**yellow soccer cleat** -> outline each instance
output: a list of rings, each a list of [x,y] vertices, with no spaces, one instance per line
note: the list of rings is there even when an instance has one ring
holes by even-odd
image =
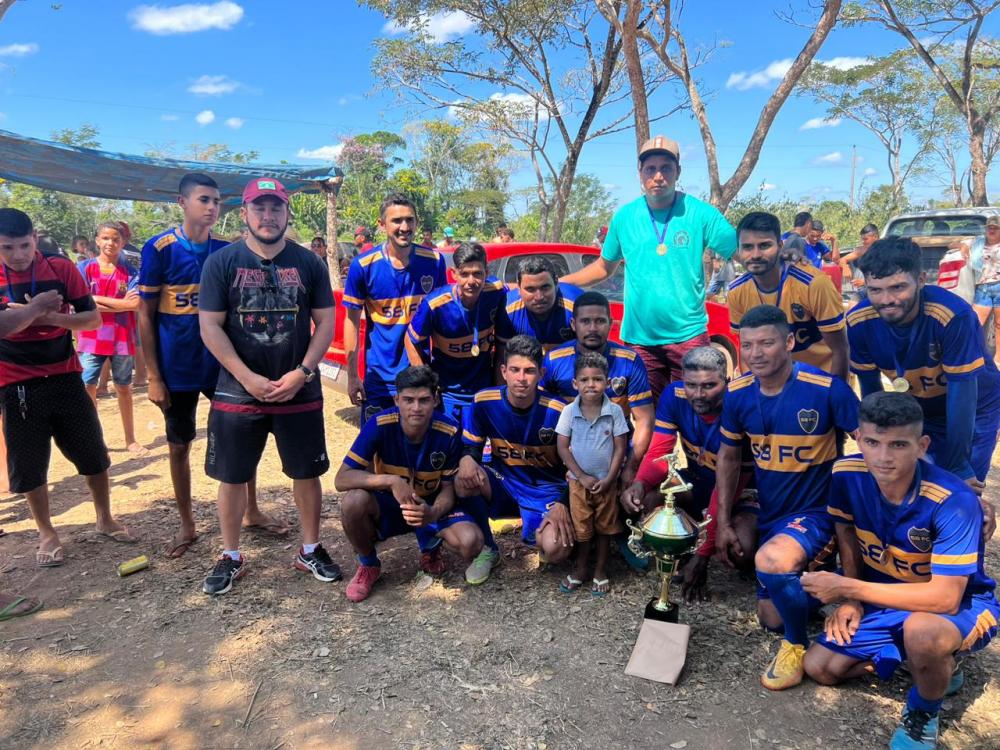
[[[511,518],[489,519],[489,523],[491,530],[494,535],[500,535],[514,532],[520,530],[523,525],[522,518]]]
[[[798,644],[793,644],[783,639],[777,653],[766,671],[761,677],[761,684],[767,689],[776,691],[791,688],[801,683],[804,675],[804,666],[805,646]]]

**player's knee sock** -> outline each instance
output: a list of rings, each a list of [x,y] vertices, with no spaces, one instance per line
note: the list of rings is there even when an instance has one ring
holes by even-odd
[[[765,573],[758,571],[757,576],[760,582],[767,590],[775,607],[780,615],[785,627],[785,639],[791,643],[804,646],[808,644],[807,633],[807,626],[809,609],[808,596],[801,585],[799,575],[794,573],[782,574]]]
[[[357,555],[357,560],[361,565],[369,567],[381,567],[381,563],[377,553],[373,551],[373,553],[369,555]]]
[[[484,548],[494,551],[498,551],[498,546],[495,540],[490,526],[489,519],[488,506],[485,498],[481,495],[476,495],[478,496],[462,498],[461,502],[462,506],[482,532],[484,540]]]
[[[914,685],[910,689],[907,700],[907,707],[913,709],[925,711],[932,715],[938,714],[943,703],[943,699],[933,700],[929,700],[922,697],[919,692],[918,688]]]

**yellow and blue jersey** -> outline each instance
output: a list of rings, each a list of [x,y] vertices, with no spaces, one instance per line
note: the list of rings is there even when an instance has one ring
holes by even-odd
[[[211,254],[228,245],[226,241],[210,237],[207,243],[196,245],[187,239],[180,228],[174,228],[148,239],[143,248],[139,276],[139,294],[142,299],[158,300],[157,323],[158,350],[156,354],[162,376],[170,391],[197,391],[216,387],[220,366],[202,342],[198,319],[200,282],[205,261]]]
[[[859,401],[849,386],[840,379],[804,363],[794,363],[791,376],[780,393],[774,396],[763,395],[755,375],[749,373],[729,383],[723,406],[720,431],[721,442],[738,447],[744,436],[748,437],[753,456],[760,508],[759,525],[763,535],[772,522],[796,513],[822,509],[826,506],[832,464],[840,456],[843,433],[857,430]]]
[[[433,291],[420,302],[407,330],[407,335],[414,344],[422,345],[430,339],[431,366],[438,375],[443,393],[470,402],[475,394],[492,383],[492,360],[495,320],[501,306],[505,303],[507,292],[501,281],[491,278],[486,281],[476,305],[472,310],[465,310],[452,285],[441,287]],[[473,346],[478,346],[478,353],[473,353]]]
[[[926,423],[933,427],[945,427],[948,382],[976,378],[978,387],[977,416],[995,413],[1000,407],[1000,376],[991,354],[987,351],[981,326],[972,308],[957,295],[935,286],[925,286],[921,293],[921,311],[911,327],[903,328],[886,324],[867,298],[859,303],[848,313],[847,320],[851,370],[859,374],[880,371],[891,379],[897,378],[897,367],[910,385],[909,393],[916,397],[922,406]]]
[[[813,267],[787,263],[783,269],[779,290],[768,293],[760,291],[752,274],[747,273],[737,278],[730,285],[726,300],[729,311],[732,334],[738,334],[742,317],[753,307],[763,304],[774,304],[783,311],[791,327],[795,342],[792,356],[796,360],[828,372],[832,369],[832,351],[821,335],[844,329],[843,299],[827,275]]]
[[[547,317],[542,320],[530,312],[525,306],[517,288],[512,289],[508,294],[506,304],[498,313],[496,324],[496,336],[498,341],[504,344],[516,335],[529,335],[538,340],[546,352],[575,338],[571,324],[574,302],[584,292],[576,286],[558,282],[555,304]]]
[[[404,337],[415,312],[426,295],[447,283],[445,259],[437,250],[413,244],[407,267],[402,269],[395,269],[382,245],[378,245],[353,259],[349,269],[342,301],[346,309],[364,309],[366,316],[365,357],[366,368],[364,382],[369,400],[395,395],[394,377],[409,364],[404,349]]]
[[[630,348],[609,341],[602,353],[608,361],[609,369],[606,396],[620,407],[627,418],[632,407],[652,404],[652,395],[645,367],[636,352]],[[543,361],[544,374],[540,386],[544,391],[556,395],[566,403],[572,402],[579,393],[573,386],[575,363],[577,354],[576,342],[572,341],[549,351]]]
[[[507,386],[499,386],[485,389],[477,393],[471,409],[466,410],[463,428],[463,442],[475,452],[481,453],[486,440],[490,440],[492,452],[492,466],[508,481],[513,482],[518,488],[511,493],[522,506],[545,510],[555,496],[559,496],[566,484],[565,470],[556,448],[556,427],[564,405],[560,400],[540,392],[531,407],[525,410],[514,408],[507,399]]]
[[[833,465],[828,505],[828,512],[836,523],[853,525],[863,563],[861,574],[863,580],[881,583],[920,583],[929,581],[933,575],[948,576],[968,576],[965,597],[995,590],[995,582],[986,575],[983,564],[984,546],[982,535],[983,513],[978,499],[967,484],[951,473],[924,460],[919,461],[914,483],[900,506],[890,504],[881,493],[877,484],[860,455],[842,458]]]
[[[416,445],[408,441],[401,427],[399,409],[394,407],[374,415],[366,422],[343,460],[345,466],[381,475],[391,474],[411,480],[415,492],[429,504],[433,503],[443,483],[453,482],[463,452],[459,424],[445,414],[435,411],[430,425],[421,443]]]

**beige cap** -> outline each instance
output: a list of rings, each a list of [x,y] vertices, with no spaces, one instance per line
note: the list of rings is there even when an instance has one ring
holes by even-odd
[[[680,152],[678,143],[661,135],[657,135],[644,142],[639,150],[638,157],[640,161],[646,156],[657,153],[672,155],[679,164],[680,156]]]
[[[986,219],[986,226],[1000,226],[1000,214],[991,214]]]

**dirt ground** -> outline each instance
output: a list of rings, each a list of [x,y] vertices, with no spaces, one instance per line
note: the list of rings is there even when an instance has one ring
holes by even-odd
[[[323,584],[291,568],[297,541],[246,536],[242,547],[251,571],[226,597],[208,598],[199,589],[220,548],[212,482],[203,476],[205,402],[201,406],[199,439],[194,446],[196,514],[203,539],[181,560],[167,560],[162,549],[176,526],[160,413],[140,395],[135,409],[139,439],[153,448],[151,458],[133,459],[125,452],[114,399],[99,404],[112,454],[113,508],[143,541],[132,547],[94,538],[93,511],[83,482],[57,454],[51,471],[53,515],[67,552],[66,566],[43,570],[34,567],[35,532],[23,496],[0,497],[0,588],[43,597],[46,609],[34,616],[0,623],[0,749],[29,748],[367,748],[661,748],[769,750],[884,747],[899,717],[909,682],[902,675],[883,685],[870,678],[837,690],[809,684],[781,694],[768,694],[757,681],[777,642],[755,625],[752,583],[713,566],[712,601],[684,607],[681,618],[693,627],[686,672],[675,688],[624,675],[646,601],[656,590],[654,575],[635,576],[615,557],[610,595],[602,600],[557,592],[560,569],[539,569],[537,556],[503,535],[504,563],[482,588],[466,587],[458,559],[439,582],[419,575],[413,537],[395,539],[380,548],[386,575],[371,598],[358,606],[345,600],[342,583]],[[1000,648],[992,647],[967,662],[965,689],[944,704],[941,746],[950,750],[1000,748]],[[270,445],[259,473],[262,507],[291,521],[297,518],[289,487]],[[357,431],[356,416],[344,397],[328,391],[326,405],[329,451],[336,465]],[[349,578],[355,566],[341,528],[332,471],[325,477],[324,542]],[[150,569],[122,580],[115,565],[143,552],[152,558]],[[1000,574],[1000,541],[989,544],[990,570]]]

